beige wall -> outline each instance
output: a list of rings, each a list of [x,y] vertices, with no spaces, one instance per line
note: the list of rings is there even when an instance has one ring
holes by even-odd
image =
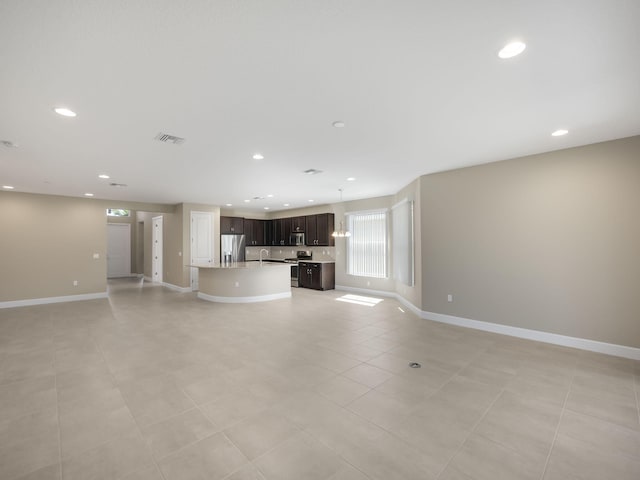
[[[16,192],[0,192],[0,223],[2,230],[0,237],[0,302],[83,294],[102,293],[106,291],[106,214],[101,204],[88,199],[43,195],[35,195]],[[99,253],[100,259],[93,259],[93,253]],[[73,280],[78,280],[78,286],[73,286]]]
[[[133,217],[126,219],[106,218],[106,208],[151,209],[172,212],[176,207],[165,205],[33,194],[17,192],[0,192],[0,223],[2,227],[0,238],[0,302],[83,294],[102,293],[106,291],[106,276],[107,222],[124,222],[132,224],[132,273],[138,271],[137,227]],[[99,253],[100,259],[93,259],[93,253]],[[78,287],[73,286],[73,280],[78,280]]]
[[[640,348],[640,136],[421,177],[422,310]],[[453,294],[454,303],[447,303],[447,294]]]

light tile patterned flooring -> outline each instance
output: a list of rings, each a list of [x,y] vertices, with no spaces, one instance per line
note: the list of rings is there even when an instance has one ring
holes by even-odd
[[[640,362],[569,349],[430,322],[400,311],[396,301],[387,299],[373,307],[334,301],[343,293],[295,289],[293,299],[246,305],[213,304],[134,280],[111,281],[111,299],[0,310],[0,479],[254,480],[477,479],[640,479]],[[422,369],[408,369],[409,361],[421,362]]]

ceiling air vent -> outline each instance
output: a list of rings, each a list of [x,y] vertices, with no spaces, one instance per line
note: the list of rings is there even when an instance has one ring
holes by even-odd
[[[181,145],[186,140],[183,138],[161,132],[157,135],[156,135],[155,139],[161,142],[167,143],[171,143],[177,145]]]
[[[126,184],[111,182],[109,185],[112,187],[122,188],[123,187],[127,187],[127,185]]]
[[[311,168],[313,169],[308,169],[302,172],[308,175],[313,175],[318,174],[323,172],[320,170],[315,169]]]

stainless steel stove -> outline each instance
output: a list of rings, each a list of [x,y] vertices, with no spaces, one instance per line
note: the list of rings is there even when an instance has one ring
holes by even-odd
[[[291,264],[291,287],[299,287],[298,272],[298,261],[307,261],[312,260],[312,251],[303,251],[301,250],[296,252],[296,258],[285,258],[284,261]]]

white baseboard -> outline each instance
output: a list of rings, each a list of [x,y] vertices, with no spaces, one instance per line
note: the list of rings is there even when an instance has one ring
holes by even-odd
[[[153,283],[153,281],[151,277],[144,275],[143,274],[143,278],[144,282]]]
[[[423,311],[397,293],[371,290],[344,286],[336,286],[336,290],[350,291],[356,293],[364,293],[378,296],[393,297],[421,318],[428,320],[510,336],[589,351],[636,360],[640,360],[640,348],[607,343],[594,340],[580,338],[517,327],[470,319],[449,315]]]
[[[170,283],[162,282],[161,285],[175,291],[182,293],[188,293],[192,291],[191,287],[182,287],[171,284]]]
[[[28,306],[48,304],[69,302],[89,300],[97,299],[108,298],[108,292],[101,292],[97,293],[83,294],[41,298],[20,300],[0,302],[0,308],[11,308]]]
[[[481,321],[437,313],[423,311],[421,317],[425,319],[505,335],[584,350],[596,352],[636,360],[640,360],[640,348],[637,348],[574,337],[517,327]]]
[[[222,303],[251,303],[268,301],[292,297],[291,292],[286,292],[275,294],[255,296],[235,297],[228,297],[214,296],[198,292],[197,297],[203,300]]]

